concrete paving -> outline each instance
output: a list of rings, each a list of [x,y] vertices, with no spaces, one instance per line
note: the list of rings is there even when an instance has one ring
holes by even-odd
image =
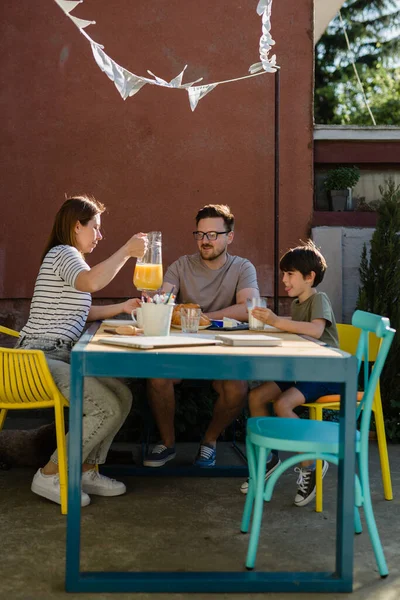
[[[117,498],[93,497],[91,505],[83,509],[81,566],[83,570],[123,570],[228,571],[243,570],[248,538],[239,532],[244,496],[238,491],[242,478],[144,477],[126,477],[128,494]],[[355,580],[352,594],[150,594],[67,594],[64,590],[65,544],[65,520],[57,505],[35,496],[29,491],[34,469],[18,468],[0,472],[1,549],[0,574],[0,599],[5,600],[53,600],[130,598],[137,600],[172,600],[214,598],[242,600],[267,598],[271,600],[306,599],[399,600],[400,593],[400,445],[390,446],[389,451],[395,500],[384,501],[376,443],[371,443],[371,472],[373,500],[377,522],[391,574],[384,581],[379,578],[367,531],[355,538]],[[332,571],[334,567],[335,539],[335,510],[336,468],[331,466],[325,479],[324,494],[324,513],[315,514],[312,504],[303,508],[293,506],[297,478],[293,472],[285,474],[278,483],[272,502],[266,505],[256,568],[260,570],[305,570]],[[226,460],[227,450],[220,444],[218,461]],[[195,453],[196,448],[180,450],[181,458]]]

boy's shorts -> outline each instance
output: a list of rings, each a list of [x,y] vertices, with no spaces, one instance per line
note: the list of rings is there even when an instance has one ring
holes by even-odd
[[[282,392],[294,387],[302,393],[305,398],[305,402],[308,403],[314,402],[319,398],[328,395],[340,395],[342,390],[342,384],[338,383],[320,382],[287,382],[275,382]]]

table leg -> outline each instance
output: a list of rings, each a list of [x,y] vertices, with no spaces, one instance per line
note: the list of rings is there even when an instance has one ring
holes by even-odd
[[[77,591],[80,572],[80,535],[81,513],[81,482],[82,448],[82,425],[84,380],[81,357],[72,353],[71,358],[71,366],[69,424],[68,465],[69,465],[68,486],[67,544],[66,549],[66,591]]]
[[[343,387],[343,392],[340,410],[339,455],[337,507],[336,550],[336,572],[338,577],[348,584],[348,591],[352,591],[354,552],[354,537],[355,461],[356,399],[357,387],[356,360],[353,356],[353,360],[348,363],[347,377]]]

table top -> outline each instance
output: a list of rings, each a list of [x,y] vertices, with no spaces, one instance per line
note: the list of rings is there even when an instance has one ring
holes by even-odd
[[[99,342],[99,338],[113,337],[118,334],[105,333],[102,323],[94,335],[84,347],[85,352],[119,353],[160,354],[174,354],[212,356],[257,356],[264,357],[268,356],[281,357],[290,356],[339,359],[346,358],[350,355],[337,349],[322,345],[316,342],[298,335],[284,332],[280,333],[267,334],[282,339],[282,346],[228,346],[224,345],[212,346],[194,346],[148,349],[144,350],[120,346],[105,345]],[[214,338],[218,331],[201,330],[197,335],[201,337],[205,336]],[[253,333],[259,335],[259,331],[238,330],[234,335],[248,335]],[[172,331],[170,335],[181,336],[181,332]],[[76,349],[83,349],[79,344],[77,344]]]

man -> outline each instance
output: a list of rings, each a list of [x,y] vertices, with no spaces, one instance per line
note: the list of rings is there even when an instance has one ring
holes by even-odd
[[[234,217],[227,205],[206,205],[196,215],[196,230],[193,235],[198,247],[198,253],[181,257],[170,266],[165,275],[163,288],[166,293],[174,287],[178,303],[198,303],[208,318],[221,320],[224,316],[247,322],[248,316],[246,302],[247,298],[258,297],[259,293],[255,268],[248,260],[228,254],[227,250],[234,238]],[[160,434],[162,443],[156,445],[145,458],[144,465],[150,467],[160,467],[176,456],[174,426],[175,403],[174,386],[180,381],[168,379],[150,379],[147,384],[148,397]],[[215,405],[211,422],[201,443],[195,464],[201,467],[214,467],[216,460],[216,442],[220,434],[238,415],[244,404],[247,392],[247,382],[239,381],[220,381],[213,381],[213,386],[219,395]]]

